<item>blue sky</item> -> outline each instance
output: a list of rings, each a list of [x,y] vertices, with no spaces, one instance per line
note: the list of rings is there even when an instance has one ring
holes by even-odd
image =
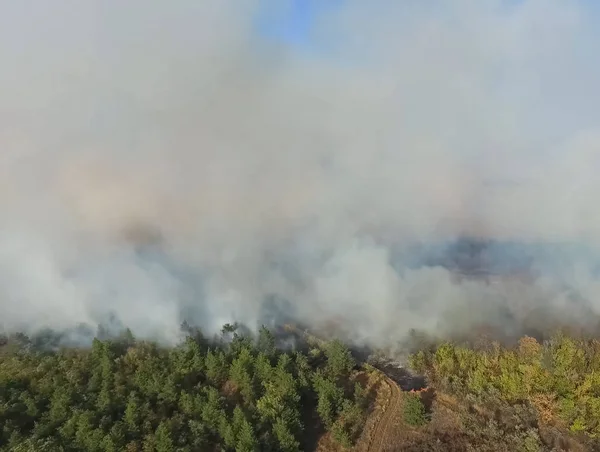
[[[259,13],[258,26],[262,34],[269,38],[278,40],[294,47],[308,49],[314,42],[314,37],[311,37],[311,30],[319,15],[342,7],[346,0],[286,0],[262,0],[262,6]],[[504,0],[504,5],[510,7],[520,5],[524,0]],[[588,10],[597,10],[589,6],[598,6],[593,2],[582,0]],[[281,7],[284,1],[288,7]]]
[[[262,34],[270,38],[274,38],[290,45],[302,48],[310,47],[312,42],[311,37],[311,30],[315,21],[321,13],[339,7],[343,4],[344,0],[289,0],[287,8],[281,8],[281,0],[263,0],[263,6],[259,14],[258,23],[259,28]]]

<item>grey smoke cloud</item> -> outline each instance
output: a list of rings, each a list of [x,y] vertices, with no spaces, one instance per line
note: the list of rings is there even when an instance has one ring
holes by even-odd
[[[326,52],[302,53],[258,36],[253,19],[260,2],[249,0],[154,2],[76,2],[58,0],[49,5],[34,1],[0,2],[0,146],[0,324],[6,329],[68,328],[81,323],[95,325],[113,315],[139,335],[174,340],[184,318],[211,331],[234,319],[254,324],[263,320],[265,298],[288,300],[295,317],[313,324],[332,318],[343,319],[356,339],[380,344],[402,338],[411,327],[447,335],[479,323],[496,323],[509,332],[522,327],[513,317],[534,311],[540,323],[553,315],[583,323],[588,311],[597,312],[595,262],[577,252],[563,251],[532,263],[541,275],[535,282],[506,281],[491,286],[481,281],[458,281],[442,266],[411,267],[406,263],[424,259],[424,251],[408,251],[407,245],[420,241],[428,246],[466,235],[520,242],[577,242],[593,250],[600,239],[600,216],[594,202],[600,194],[600,131],[598,114],[600,63],[593,53],[598,44],[597,15],[586,2],[526,0],[514,5],[501,1],[419,2],[349,1],[319,17],[314,32]],[[586,301],[574,302],[564,288],[564,279]],[[550,268],[563,262],[560,278]],[[500,249],[491,258],[505,259]]]

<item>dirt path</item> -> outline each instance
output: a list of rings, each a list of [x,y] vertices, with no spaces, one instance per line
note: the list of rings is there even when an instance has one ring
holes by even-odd
[[[372,440],[367,450],[369,452],[381,451],[390,426],[399,407],[401,397],[401,393],[399,387],[393,381],[386,377],[385,381],[390,386],[390,399],[378,423],[373,432]]]

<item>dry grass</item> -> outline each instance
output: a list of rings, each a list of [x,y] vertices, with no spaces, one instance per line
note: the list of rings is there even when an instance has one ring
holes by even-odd
[[[413,427],[404,423],[402,405],[405,392],[401,391],[393,381],[388,381],[385,375],[378,371],[361,371],[353,377],[362,382],[372,394],[371,403],[363,431],[352,451],[365,452],[438,450],[459,451],[467,450],[472,440],[465,432],[463,418],[472,416],[485,418],[492,414],[482,406],[468,404],[447,393],[436,393],[431,389],[416,392],[424,399],[424,403],[429,404],[432,417],[428,425],[421,427]],[[546,444],[551,444],[558,450],[582,452],[588,450],[573,438],[569,438],[561,428],[553,422],[540,427],[540,433],[545,439]],[[341,452],[347,450],[335,443],[330,434],[325,434],[319,440],[316,450],[320,452]],[[547,400],[538,400],[536,404],[545,409],[549,416],[552,412]],[[489,451],[487,445],[475,445]],[[433,446],[437,448],[428,449]]]

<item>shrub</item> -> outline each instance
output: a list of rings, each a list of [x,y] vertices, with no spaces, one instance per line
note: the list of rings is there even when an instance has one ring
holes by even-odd
[[[403,418],[406,423],[413,426],[420,426],[425,425],[428,421],[428,415],[424,405],[419,395],[412,393],[406,393],[403,402]]]

